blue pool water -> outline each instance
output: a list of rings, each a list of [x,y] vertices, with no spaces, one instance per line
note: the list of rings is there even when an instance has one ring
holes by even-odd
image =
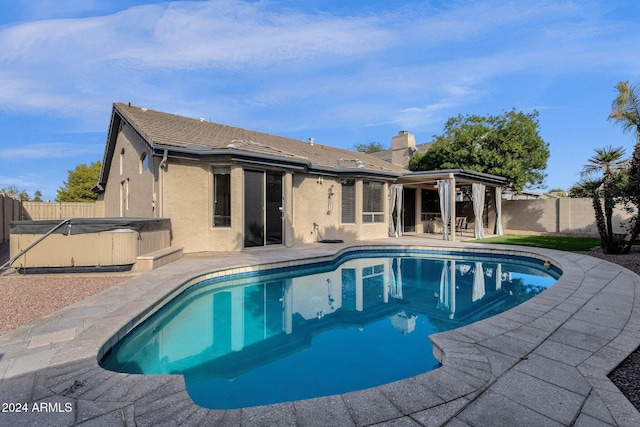
[[[119,372],[151,374],[184,374],[188,392],[195,403],[207,408],[228,409],[296,400],[354,391],[417,375],[438,367],[428,335],[471,323],[509,309],[541,292],[556,281],[562,272],[554,268],[546,269],[539,260],[519,257],[498,257],[485,255],[437,254],[425,251],[361,251],[345,255],[334,262],[326,262],[303,267],[271,270],[260,274],[246,274],[204,281],[187,289],[134,329],[103,357],[101,364],[104,368]]]

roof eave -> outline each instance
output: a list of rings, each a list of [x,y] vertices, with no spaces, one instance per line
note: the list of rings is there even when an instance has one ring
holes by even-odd
[[[178,147],[165,144],[154,144],[154,155],[159,156],[163,156],[166,149],[170,158],[195,161],[233,161],[262,164],[290,169],[303,170],[308,173],[329,176],[349,175],[350,176],[375,177],[387,180],[394,180],[403,174],[398,172],[358,168],[331,167],[313,164],[307,160],[291,158],[245,151],[231,148],[225,148],[215,149],[204,147]]]
[[[505,177],[479,172],[462,169],[448,169],[444,170],[418,171],[407,173],[402,175],[401,178],[406,178],[405,182],[410,185],[411,181],[409,178],[421,178],[444,179],[452,175],[460,182],[477,182],[494,186],[505,186],[509,184],[509,179]]]

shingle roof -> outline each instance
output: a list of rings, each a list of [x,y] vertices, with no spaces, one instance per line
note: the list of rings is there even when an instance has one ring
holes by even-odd
[[[266,155],[290,161],[307,162],[311,168],[343,170],[348,169],[376,171],[382,173],[399,175],[408,171],[404,168],[389,163],[364,153],[347,150],[315,143],[311,144],[303,141],[210,122],[200,119],[194,119],[114,102],[114,111],[130,124],[152,147],[167,146],[182,149],[200,148],[246,152],[247,155]]]

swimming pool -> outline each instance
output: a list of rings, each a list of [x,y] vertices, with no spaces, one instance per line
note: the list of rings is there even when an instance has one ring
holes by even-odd
[[[542,261],[523,257],[499,257],[477,254],[470,257],[462,253],[396,250],[372,251],[352,251],[333,261],[261,272],[229,275],[196,283],[166,304],[109,350],[101,360],[102,367],[120,372],[152,374],[180,373],[184,375],[188,392],[195,403],[208,408],[228,409],[309,398],[357,390],[420,374],[437,367],[428,335],[468,324],[508,309],[541,292],[558,278],[561,272],[555,268],[545,269]]]

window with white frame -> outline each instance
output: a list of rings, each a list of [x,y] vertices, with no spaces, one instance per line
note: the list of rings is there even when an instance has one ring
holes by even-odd
[[[383,188],[384,184],[380,182],[370,181],[364,181],[363,184],[363,214],[362,212],[363,223],[380,223],[384,222]]]

